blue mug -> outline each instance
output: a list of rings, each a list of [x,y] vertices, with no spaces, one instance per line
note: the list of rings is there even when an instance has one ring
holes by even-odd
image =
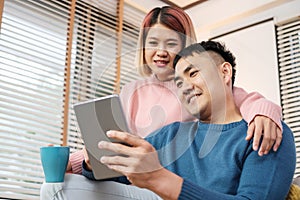
[[[69,158],[70,150],[70,148],[65,146],[48,146],[46,147],[41,147],[40,149],[40,153],[41,161],[45,177],[45,181],[49,183],[58,182],[64,182],[64,178]]]

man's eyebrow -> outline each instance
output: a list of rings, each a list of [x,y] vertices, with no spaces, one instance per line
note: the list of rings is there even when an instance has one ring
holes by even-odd
[[[189,72],[193,67],[194,66],[190,64],[187,68],[186,66],[186,69],[182,72],[185,74]],[[174,82],[179,81],[177,80],[182,79],[178,76],[177,76],[174,78]]]
[[[191,64],[182,72],[185,74],[189,72],[193,67],[193,65]]]
[[[177,76],[178,77],[174,77],[174,82],[178,81],[180,78],[181,80],[181,78]]]

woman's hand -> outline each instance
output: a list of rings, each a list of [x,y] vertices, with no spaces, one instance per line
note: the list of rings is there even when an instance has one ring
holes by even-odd
[[[253,148],[256,152],[257,151],[260,144],[260,148],[258,152],[259,156],[262,156],[268,153],[273,146],[273,151],[277,151],[277,150],[280,145],[282,138],[282,132],[280,128],[278,127],[276,123],[269,118],[265,116],[259,115],[257,115],[254,119],[249,125],[247,133],[246,140],[250,140],[253,136]],[[262,137],[262,140],[261,145],[260,142]]]
[[[66,173],[72,173],[72,167],[70,161],[68,161],[67,168],[66,169]]]

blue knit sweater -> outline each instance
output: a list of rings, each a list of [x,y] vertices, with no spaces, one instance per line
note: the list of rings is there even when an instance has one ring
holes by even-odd
[[[283,200],[287,194],[294,174],[296,159],[294,140],[291,130],[283,123],[283,139],[277,152],[272,151],[267,155],[260,157],[252,148],[252,141],[248,142],[245,138],[248,126],[243,119],[242,121],[224,125],[206,124],[195,122],[173,123],[158,130],[146,138],[158,151],[160,161],[164,167],[184,178],[184,180],[179,199],[188,199],[195,200],[199,199],[212,200],[248,199],[261,200]],[[117,181],[123,182],[123,177]]]

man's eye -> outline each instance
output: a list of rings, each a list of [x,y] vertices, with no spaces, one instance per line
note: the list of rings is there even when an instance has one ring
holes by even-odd
[[[199,71],[191,71],[190,73],[190,77],[194,77],[197,76],[198,72]]]
[[[177,88],[181,88],[183,83],[180,81],[178,81],[175,83]]]

